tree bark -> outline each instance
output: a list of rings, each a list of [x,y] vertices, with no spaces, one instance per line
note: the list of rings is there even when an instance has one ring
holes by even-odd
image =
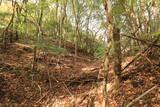
[[[113,51],[114,49],[113,60],[114,58],[113,63],[114,63],[113,68],[115,75],[115,90],[116,90],[120,87],[121,79],[121,50],[120,35],[120,29],[114,27],[113,32]]]
[[[78,37],[81,34],[79,33],[79,22],[80,22],[80,20],[78,15],[78,13],[76,15],[75,4],[74,4],[74,0],[72,0],[73,14],[74,14],[74,18],[75,18],[76,30],[75,32],[74,42],[75,42],[75,56],[77,56],[77,54],[78,52],[77,51],[78,51]],[[80,3],[77,1],[77,3]],[[79,11],[79,9],[77,11]],[[76,61],[76,58],[75,61]],[[80,5],[78,4],[78,5]]]
[[[102,107],[106,107],[108,104],[108,99],[107,88],[108,78],[108,74],[110,66],[111,61],[111,57],[110,53],[112,48],[112,43],[111,39],[112,41],[113,31],[113,27],[112,23],[113,25],[112,21],[113,22],[112,7],[111,0],[106,0],[105,4],[104,4],[106,12],[108,24],[107,34],[107,38],[108,42],[107,43],[105,55],[103,64],[103,68],[102,72],[104,80],[103,81],[103,91],[102,89],[103,93],[103,100]]]
[[[110,0],[106,0],[105,5],[104,3],[107,17],[107,23],[108,21],[107,26],[108,24],[107,31],[107,43],[105,56],[103,64],[103,72],[104,76],[103,89],[103,107],[105,107],[109,105],[108,102],[107,88],[106,90],[107,86],[108,78],[108,73],[110,70],[109,68],[112,68],[111,66],[112,61],[114,65],[113,66],[113,70],[115,75],[115,91],[113,92],[117,92],[117,90],[120,86],[121,74],[121,53],[120,36],[120,29],[119,29],[115,27],[114,26],[115,22],[114,24],[114,17],[112,11],[112,1]]]
[[[12,8],[13,6],[12,15],[10,21],[6,28],[4,30],[2,34],[3,36],[3,41],[4,49],[6,49],[7,43],[7,39],[6,35],[10,26],[14,23],[13,22],[15,15],[16,1],[15,2],[12,0]]]

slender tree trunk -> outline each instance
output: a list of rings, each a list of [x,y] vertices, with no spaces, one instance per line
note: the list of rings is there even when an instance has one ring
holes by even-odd
[[[39,37],[43,35],[42,26],[43,19],[44,9],[44,5],[43,7],[45,0],[41,0],[40,3],[40,10],[38,22],[38,26],[36,27],[38,27],[37,31],[38,29],[38,40],[39,38]]]
[[[76,11],[74,1],[75,0],[72,0],[72,4],[73,12],[75,20],[76,28],[74,40],[75,44],[75,56],[77,56],[78,51],[77,53],[78,49],[78,38],[80,34],[79,29],[80,18],[78,14],[79,10],[79,8],[80,7],[76,7],[78,8],[77,10],[77,14]],[[78,0],[76,1],[78,4],[78,6],[79,6],[79,1]],[[76,61],[76,58],[75,59]]]
[[[20,27],[21,22],[22,23],[20,16],[21,16],[21,8],[18,6],[16,9],[17,17],[15,23],[16,21],[15,34],[15,41],[18,41],[19,39],[19,34],[18,30]]]
[[[58,14],[59,4],[59,0],[56,0],[56,6],[55,17],[57,21],[59,21]],[[59,32],[60,28],[60,24],[58,23],[56,26],[56,35],[57,37],[55,38],[60,38],[59,37],[60,33],[59,35],[60,30]],[[60,48],[60,46],[59,39],[57,40],[59,41],[56,41]]]
[[[121,79],[121,50],[120,35],[120,29],[114,27],[113,32],[113,49],[114,51],[113,58],[114,59],[113,62],[114,63],[113,67],[115,75],[115,90],[116,90],[120,87]]]
[[[108,101],[107,87],[108,79],[108,72],[111,70],[108,68],[112,68],[110,66],[112,65],[109,65],[113,62],[114,66],[113,64],[113,70],[115,74],[115,90],[116,90],[120,87],[120,83],[121,67],[121,53],[120,36],[120,30],[115,27],[114,26],[114,18],[112,12],[112,1],[110,0],[106,0],[105,4],[105,8],[107,17],[108,24],[107,31],[107,43],[105,57],[103,64],[103,72],[104,76],[103,87],[103,107],[109,106]],[[113,53],[112,51],[113,49]]]
[[[103,84],[103,91],[102,89],[103,93],[103,100],[102,107],[106,107],[108,104],[108,99],[107,88],[108,78],[108,74],[110,66],[111,60],[111,56],[110,54],[112,46],[112,40],[111,42],[112,38],[113,32],[113,27],[112,23],[113,25],[112,21],[113,23],[112,9],[112,5],[110,0],[106,0],[104,5],[105,7],[107,17],[108,25],[107,33],[107,37],[108,43],[107,41],[106,51],[103,64],[103,72],[102,72],[104,77]]]
[[[28,38],[28,25],[27,21],[28,11],[27,9],[28,5],[27,6],[28,0],[23,0],[24,5],[25,9],[23,10],[25,10],[24,21],[26,27],[25,32],[25,37]]]
[[[10,21],[6,28],[4,30],[2,34],[3,36],[3,41],[4,49],[6,49],[7,43],[7,39],[6,35],[8,32],[9,27],[13,24],[14,16],[15,18],[15,13],[16,1],[14,1],[12,0],[12,8],[13,6],[12,15]]]
[[[62,10],[62,12],[61,15],[62,13],[61,20],[61,29],[60,27],[61,31],[61,35],[60,39],[61,43],[60,46],[64,46],[65,47],[63,40],[64,38],[65,40],[65,31],[64,26],[67,15],[66,11],[67,13],[67,8],[68,0],[65,0],[65,2],[62,9],[61,7]]]

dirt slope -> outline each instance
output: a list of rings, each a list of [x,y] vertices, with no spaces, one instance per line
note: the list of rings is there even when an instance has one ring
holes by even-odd
[[[15,44],[10,44],[6,51],[0,50],[0,107],[13,107],[22,106],[31,107],[35,105],[39,107],[86,107],[88,104],[93,105],[96,107],[101,107],[102,91],[102,86],[101,80],[97,80],[97,76],[100,69],[100,61],[92,61],[90,57],[80,53],[78,57],[76,57],[72,54],[66,55],[60,54],[46,50],[38,50],[37,55],[37,70],[33,72],[31,70],[33,63],[33,46],[19,43],[13,43]],[[121,107],[128,103],[154,85],[159,83],[159,73],[160,69],[159,66],[160,60],[155,59],[151,60],[144,59],[142,58],[137,61],[131,66],[124,71],[122,77],[123,80],[119,95],[112,95],[111,91],[113,87],[113,75],[114,74],[110,73],[110,80],[108,85],[109,92],[110,94],[109,99],[110,103],[110,107]],[[160,88],[158,87],[133,105],[133,107],[160,107]],[[123,65],[127,64],[134,57],[130,57],[125,61]],[[153,72],[151,68],[154,67],[154,71]],[[153,63],[151,67],[151,62]]]
[[[33,58],[33,46],[19,43],[13,43],[15,44],[10,44],[10,45],[6,51],[1,50],[0,63],[0,103],[7,104],[14,104],[12,103],[19,104],[28,104],[33,105],[31,104],[43,105],[42,103],[49,99],[53,97],[60,96],[68,96],[76,94],[79,94],[91,89],[94,85],[94,84],[97,79],[98,69],[98,65],[97,64],[97,68],[86,68],[90,65],[91,67],[94,62],[90,62],[90,57],[85,55],[80,55],[76,58],[76,62],[74,55],[70,54],[68,55],[64,55],[53,52],[46,50],[38,50],[37,55],[38,55],[37,60],[37,71],[32,72],[31,70],[32,66]]]

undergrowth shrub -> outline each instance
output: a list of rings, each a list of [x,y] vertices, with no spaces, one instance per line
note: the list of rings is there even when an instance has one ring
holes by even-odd
[[[70,53],[69,52],[67,49],[61,48],[56,45],[55,45],[48,41],[42,40],[37,41],[29,40],[22,40],[19,42],[23,43],[35,45],[37,48],[42,49],[46,49],[50,50],[54,52],[66,54]]]

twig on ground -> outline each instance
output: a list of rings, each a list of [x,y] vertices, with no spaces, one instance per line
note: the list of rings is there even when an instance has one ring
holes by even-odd
[[[49,91],[41,97],[36,103],[36,104],[40,102],[49,92]]]
[[[146,95],[151,91],[158,87],[158,85],[156,85],[154,86],[142,94],[138,97],[131,101],[126,107],[129,107],[139,100]]]
[[[66,91],[72,96],[73,96],[73,95],[64,82],[62,82]]]

